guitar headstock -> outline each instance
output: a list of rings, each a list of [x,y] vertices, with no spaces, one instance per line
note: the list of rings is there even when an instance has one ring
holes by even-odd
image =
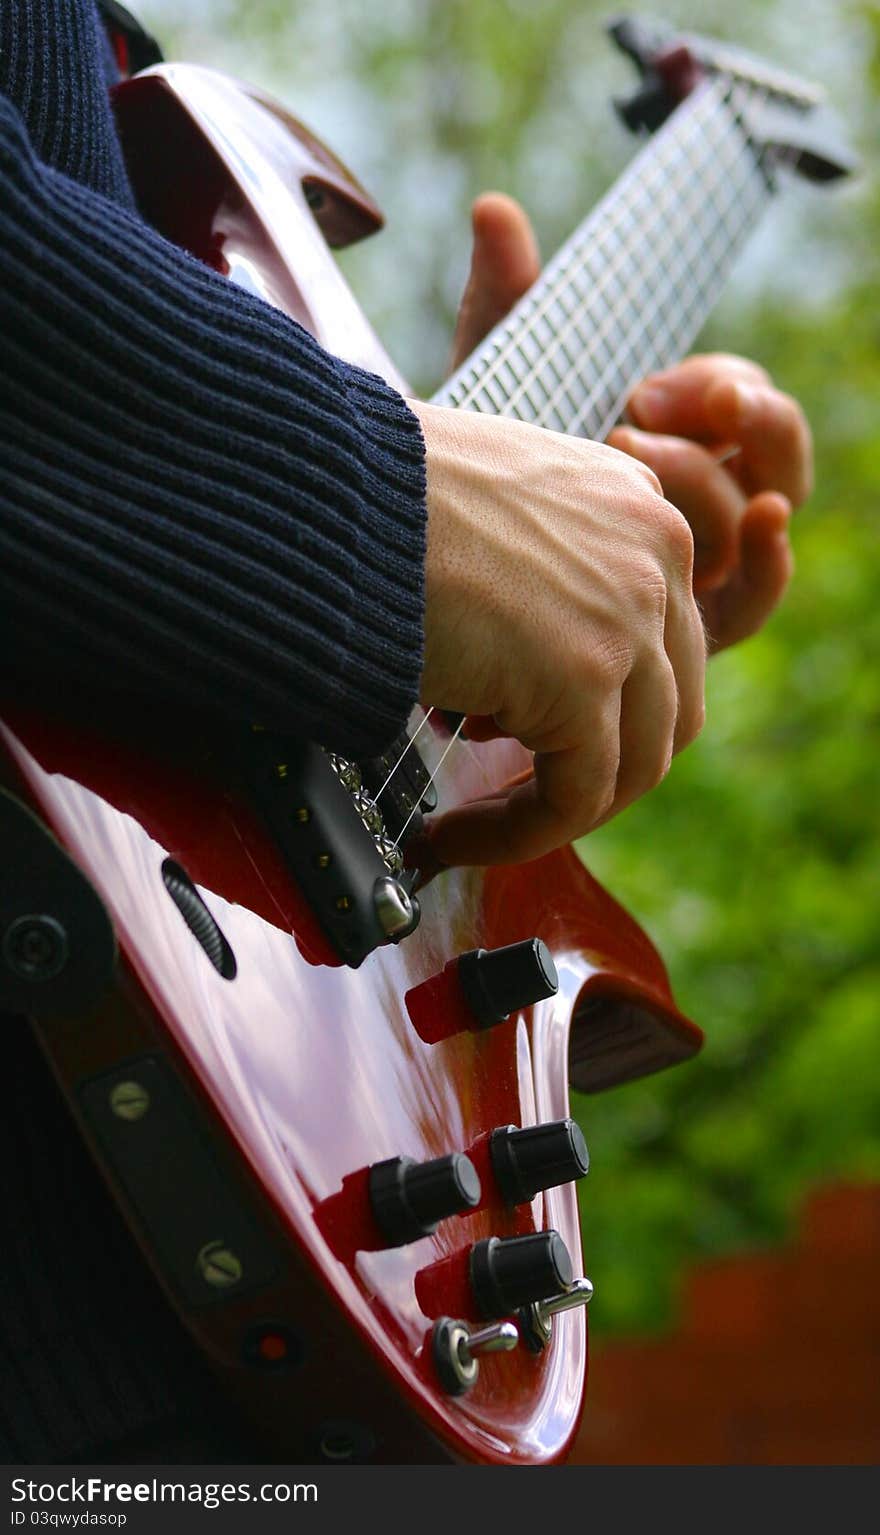
[[[633,60],[642,78],[631,96],[614,101],[620,116],[631,132],[655,131],[705,78],[725,77],[741,88],[744,123],[757,151],[767,154],[774,164],[786,165],[810,180],[821,182],[837,179],[858,170],[858,159],[846,143],[843,130],[826,103],[822,87],[781,70],[738,46],[690,33],[680,33],[666,24],[638,16],[620,16],[609,22],[608,31],[617,46]]]

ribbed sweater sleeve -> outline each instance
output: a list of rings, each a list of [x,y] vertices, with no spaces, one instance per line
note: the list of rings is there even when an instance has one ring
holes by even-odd
[[[124,176],[111,148],[80,155],[71,175],[60,129],[41,124],[32,89],[20,112],[7,95],[0,97],[0,611],[6,669],[41,686],[68,680],[206,709],[233,720],[256,719],[356,753],[379,748],[400,728],[417,695],[422,643],[425,521],[424,448],[418,422],[401,397],[377,378],[329,356],[302,328],[164,242],[126,203]],[[39,157],[51,134],[61,170]]]

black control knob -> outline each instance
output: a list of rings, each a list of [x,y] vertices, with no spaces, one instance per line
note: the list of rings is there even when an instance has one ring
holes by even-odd
[[[457,1153],[420,1163],[409,1157],[396,1157],[371,1166],[369,1176],[369,1196],[374,1217],[391,1245],[401,1245],[433,1233],[440,1221],[475,1207],[481,1200],[480,1178],[471,1160],[464,1153]]]
[[[553,996],[558,992],[558,977],[551,953],[546,944],[538,937],[492,950],[478,949],[461,954],[458,961],[458,975],[468,1004],[480,1027],[489,1027],[506,1019],[511,1013]]]
[[[567,1289],[573,1278],[572,1262],[566,1244],[558,1232],[551,1230],[510,1238],[491,1237],[475,1244],[471,1251],[470,1264],[471,1285],[479,1314],[487,1319],[507,1316],[523,1305],[555,1295]]]
[[[539,1192],[583,1177],[589,1169],[589,1155],[582,1131],[575,1121],[570,1118],[520,1129],[512,1124],[493,1130],[490,1140],[490,1151],[493,1168],[504,1198],[510,1204],[528,1202]]]

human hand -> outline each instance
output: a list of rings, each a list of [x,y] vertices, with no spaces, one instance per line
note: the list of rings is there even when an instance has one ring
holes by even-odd
[[[472,740],[509,734],[535,753],[533,772],[494,795],[445,813],[431,827],[432,850],[442,862],[477,864],[529,861],[582,835],[659,783],[674,754],[694,738],[703,723],[705,638],[692,590],[693,539],[684,517],[663,498],[655,474],[635,459],[608,447],[509,419],[411,402],[422,423],[427,453],[428,517],[426,644],[421,693],[425,703],[467,714]]]
[[[787,529],[791,510],[809,495],[812,477],[812,449],[809,428],[797,403],[773,388],[767,374],[756,363],[723,354],[691,358],[638,386],[629,403],[630,425],[614,429],[608,441],[655,469],[666,495],[687,518],[695,538],[694,580],[712,651],[723,648],[759,630],[781,599],[794,567]],[[519,204],[502,194],[488,193],[477,199],[473,211],[474,245],[471,270],[457,324],[452,359],[453,367],[461,363],[539,275],[540,261],[530,222]]]
[[[808,497],[812,482],[812,442],[806,419],[796,401],[774,388],[766,371],[753,362],[725,354],[697,355],[640,383],[629,400],[627,413],[632,424],[614,428],[607,441],[655,469],[665,493],[689,521],[695,540],[694,580],[712,651],[724,648],[758,631],[782,599],[794,568],[788,529],[791,511]]]

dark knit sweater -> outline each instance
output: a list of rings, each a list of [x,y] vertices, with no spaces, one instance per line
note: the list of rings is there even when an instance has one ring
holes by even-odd
[[[253,718],[354,751],[380,748],[400,729],[416,697],[421,658],[425,511],[423,445],[418,422],[399,395],[375,377],[330,356],[298,325],[181,253],[148,228],[134,210],[108,103],[99,27],[92,0],[2,0],[0,25],[0,599],[6,665],[20,677],[74,681],[182,703],[232,719]]]
[[[0,0],[0,621],[7,678],[44,690],[74,682],[97,695],[136,697],[267,722],[353,751],[379,747],[401,727],[416,695],[421,655],[425,508],[423,446],[417,421],[399,396],[377,379],[329,356],[298,326],[174,249],[147,227],[134,207],[108,105],[106,42],[91,0]],[[149,1276],[101,1185],[22,1020],[1,1020],[7,1098],[0,1120],[0,1460],[253,1460],[260,1451],[227,1415],[219,1428],[204,1367]]]

